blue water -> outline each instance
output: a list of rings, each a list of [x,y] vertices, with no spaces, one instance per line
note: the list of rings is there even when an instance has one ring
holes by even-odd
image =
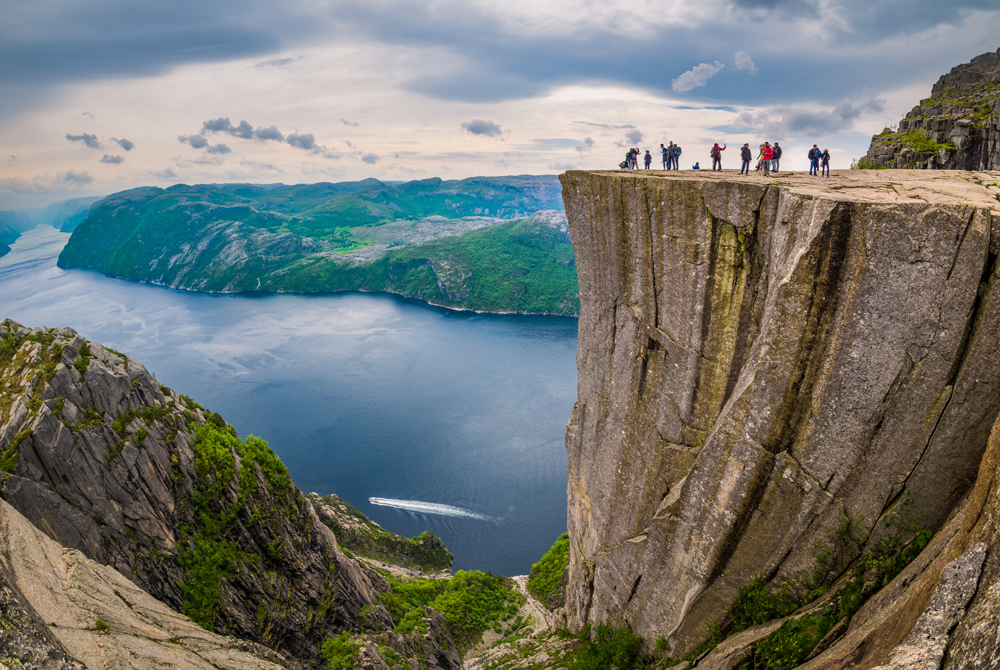
[[[222,414],[243,436],[250,433],[266,438],[304,492],[335,493],[390,530],[412,537],[426,529],[440,536],[455,556],[455,569],[479,569],[507,575],[524,574],[566,527],[566,459],[563,436],[576,394],[576,320],[571,318],[486,315],[450,311],[387,295],[354,293],[318,296],[279,295],[262,297],[199,294],[106,278],[92,271],[59,269],[54,262],[69,236],[43,225],[23,235],[0,261],[0,316],[31,326],[70,326],[89,339],[108,345],[139,360],[163,383]],[[400,508],[368,504],[369,496],[445,506]],[[470,515],[431,514],[451,507]]]

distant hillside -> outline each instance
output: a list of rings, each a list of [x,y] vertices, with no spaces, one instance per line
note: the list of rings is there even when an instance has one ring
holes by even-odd
[[[371,179],[357,182],[298,185],[180,185],[166,189],[140,188],[115,194],[94,205],[59,257],[59,267],[92,267],[110,276],[208,292],[325,292],[351,290],[386,291],[446,306],[494,312],[577,314],[579,304],[575,262],[562,209],[560,184],[555,176],[517,176],[446,181],[431,179],[391,185]]]
[[[61,201],[42,208],[11,211],[0,211],[0,257],[9,252],[11,244],[18,239],[23,232],[41,224],[51,225],[65,232],[70,232],[85,218],[92,204],[102,199],[101,197],[86,197]]]

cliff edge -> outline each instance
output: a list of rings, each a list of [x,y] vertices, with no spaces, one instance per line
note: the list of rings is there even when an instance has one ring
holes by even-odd
[[[569,558],[567,611],[572,628],[589,622],[628,626],[676,659],[697,651],[716,628],[732,620],[732,604],[754,583],[797,603],[850,587],[850,573],[890,540],[909,547],[915,536],[961,525],[957,510],[973,485],[1000,405],[1000,265],[1000,173],[851,171],[823,180],[792,173],[768,180],[719,173],[667,174],[570,171],[561,177],[581,288],[578,358],[579,396],[567,429]],[[909,630],[889,634],[880,644],[888,652]],[[941,556],[948,539],[940,534],[931,544]],[[864,577],[865,599],[873,593]],[[866,660],[870,668],[885,657]]]

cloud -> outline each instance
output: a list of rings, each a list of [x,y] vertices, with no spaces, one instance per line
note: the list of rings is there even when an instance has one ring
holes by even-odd
[[[347,146],[353,149],[356,146],[349,140],[343,140],[343,143]]]
[[[86,111],[82,113],[82,116],[87,116],[93,119],[94,117],[92,113],[88,111]]]
[[[98,149],[102,147],[95,134],[83,133],[79,135],[66,134],[66,139],[69,141],[81,141],[88,147]]]
[[[227,145],[219,143],[221,144],[211,145],[206,147],[206,152],[210,154],[226,154],[231,152],[231,149]]]
[[[310,151],[315,150],[317,146],[314,135],[310,133],[305,134],[291,133],[287,136],[286,140],[289,145],[305,150]]]
[[[207,133],[223,133],[244,139],[254,139],[254,129],[246,120],[242,120],[238,126],[234,126],[231,122],[228,117],[223,118],[219,118],[203,122],[202,134]]]
[[[757,68],[747,51],[737,51],[734,58],[737,70],[746,70],[753,74],[757,74]]]
[[[773,108],[758,113],[744,112],[736,116],[736,120],[738,124],[756,129],[771,137],[781,140],[789,135],[808,136],[824,136],[851,130],[855,121],[865,114],[882,112],[885,108],[885,98],[870,93],[868,97],[856,103],[849,99],[845,99],[829,111],[799,107]]]
[[[127,139],[119,139],[112,137],[111,140],[119,144],[123,150],[127,152],[131,151],[135,147],[134,143]]]
[[[119,155],[114,155],[104,154],[100,160],[99,158],[99,163],[110,164],[120,164],[124,162],[124,157]]]
[[[492,137],[498,137],[503,134],[503,130],[500,125],[488,120],[475,119],[462,125],[462,127],[472,134],[476,135]]]
[[[183,136],[177,136],[180,142],[189,144],[191,147],[196,149],[201,148],[205,148],[209,143],[207,139],[203,136],[198,134],[193,135]]]
[[[676,79],[672,80],[672,88],[676,91],[681,92],[685,92],[696,88],[705,86],[711,78],[726,66],[716,60],[714,64],[702,63],[696,66],[689,71],[682,74]]]
[[[0,191],[6,191],[17,194],[22,194],[34,192],[34,188],[31,183],[23,179],[17,178],[0,178]]]
[[[575,123],[597,127],[605,129],[631,129],[636,127],[632,124],[625,124],[619,125],[599,123],[580,121],[576,121]]]
[[[548,165],[548,169],[563,172],[561,171],[573,170],[578,169],[576,165],[569,163],[558,163],[554,164]]]
[[[625,138],[629,143],[637,145],[644,139],[644,134],[637,129],[629,131],[625,133]]]
[[[373,153],[367,153],[362,155],[361,159],[364,163],[373,165],[379,161],[380,157]]]
[[[272,140],[277,141],[284,141],[284,135],[273,125],[267,128],[262,128],[258,127],[254,132],[254,136],[259,140],[264,141]]]
[[[69,170],[64,173],[59,173],[58,179],[66,183],[80,186],[89,184],[93,182],[93,177],[86,172],[78,172],[73,170]]]
[[[581,154],[590,152],[595,144],[594,140],[589,137],[585,137],[579,145],[573,149]]]
[[[18,158],[14,155],[9,155],[8,160],[9,161],[16,161],[17,159]]]
[[[342,118],[340,120],[345,126],[354,127],[359,127],[360,125],[359,123],[350,121],[346,119]]]
[[[295,59],[289,57],[287,58],[276,58],[256,63],[255,67],[259,68],[268,67],[282,67],[292,63]]]
[[[151,175],[158,178],[165,179],[174,180],[178,178],[177,174],[170,168],[166,168],[162,170],[148,170],[147,172]]]

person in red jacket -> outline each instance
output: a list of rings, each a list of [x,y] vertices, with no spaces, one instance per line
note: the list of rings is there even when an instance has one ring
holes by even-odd
[[[768,177],[770,173],[771,162],[774,156],[773,149],[769,143],[765,142],[762,149],[761,159],[762,157],[763,174]]]
[[[712,170],[715,171],[715,170],[722,171],[721,160],[721,152],[726,149],[726,145],[720,148],[716,142],[710,152],[710,155],[713,160],[713,165]]]

